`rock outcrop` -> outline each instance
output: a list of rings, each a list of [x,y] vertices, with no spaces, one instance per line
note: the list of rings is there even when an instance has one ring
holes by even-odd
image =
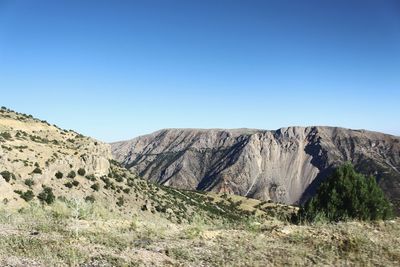
[[[375,132],[331,127],[289,127],[273,131],[244,129],[228,130],[166,129],[127,141],[112,143],[112,151],[114,158],[128,168],[135,171],[141,176],[152,181],[177,188],[221,192],[232,192],[239,195],[291,204],[301,203],[314,193],[318,186],[335,166],[350,160],[360,172],[376,176],[380,185],[398,209],[400,205],[400,137]]]

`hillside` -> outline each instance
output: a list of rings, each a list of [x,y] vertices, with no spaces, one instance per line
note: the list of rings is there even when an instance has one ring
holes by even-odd
[[[252,207],[247,207],[246,199],[240,201],[243,205],[236,205],[215,195],[206,195],[195,192],[164,187],[147,182],[124,168],[120,167],[118,163],[112,160],[110,145],[82,135],[70,130],[63,130],[56,126],[28,115],[3,108],[0,111],[0,188],[1,192],[0,203],[7,209],[14,209],[28,207],[30,202],[39,203],[53,202],[57,199],[65,201],[82,201],[95,202],[105,206],[110,211],[117,210],[131,215],[139,210],[145,214],[153,214],[164,217],[174,222],[189,222],[195,213],[206,218],[228,220],[239,219],[253,213],[264,214],[263,210],[254,208],[259,202],[252,203]],[[49,194],[50,201],[46,199]]]
[[[147,179],[161,184],[183,189],[193,189],[217,192],[230,192],[243,196],[289,204],[301,203],[314,193],[321,181],[338,165],[350,160],[361,173],[377,176],[380,185],[399,212],[400,204],[400,137],[375,132],[329,127],[290,127],[272,131],[246,129],[228,130],[166,129],[127,141],[112,143],[112,152],[117,161]]]

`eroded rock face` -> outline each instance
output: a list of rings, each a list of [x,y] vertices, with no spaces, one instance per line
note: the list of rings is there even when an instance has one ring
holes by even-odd
[[[240,195],[292,204],[301,202],[314,193],[319,184],[334,167],[346,161],[351,161],[360,171],[377,176],[379,183],[393,202],[398,203],[400,195],[400,137],[373,132],[330,127],[290,127],[272,131],[242,129],[232,130],[216,130],[173,129],[163,130],[130,140],[112,144],[112,152],[115,159],[145,178],[166,185],[186,189],[195,189],[209,191],[230,191]]]

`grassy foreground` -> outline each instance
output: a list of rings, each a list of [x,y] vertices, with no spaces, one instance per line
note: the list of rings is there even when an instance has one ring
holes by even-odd
[[[295,225],[272,218],[259,220],[255,218],[236,223],[229,223],[217,221],[204,221],[200,218],[194,218],[192,223],[174,223],[158,215],[139,211],[133,215],[125,215],[117,211],[111,212],[98,203],[90,203],[77,200],[66,202],[57,201],[53,205],[44,207],[34,204],[18,212],[0,209],[0,266],[274,266],[290,265],[349,266],[400,266],[400,220],[374,222],[370,223],[358,222],[350,222],[334,224],[320,223],[309,225]]]

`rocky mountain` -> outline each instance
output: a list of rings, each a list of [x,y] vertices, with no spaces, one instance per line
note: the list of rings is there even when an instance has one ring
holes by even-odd
[[[19,113],[2,107],[0,111],[0,210],[7,209],[13,210],[30,207],[32,203],[50,204],[60,201],[64,203],[83,203],[87,202],[94,203],[110,211],[119,211],[128,216],[136,215],[147,220],[157,220],[162,217],[173,222],[182,222],[189,221],[196,215],[206,219],[219,218],[223,220],[237,220],[251,214],[266,215],[272,207],[289,214],[295,209],[284,206],[273,206],[249,199],[223,198],[216,194],[208,195],[160,186],[144,180],[121,166],[112,159],[111,146],[89,137],[84,136],[71,130],[64,130],[45,121],[34,118],[30,115]]]
[[[331,127],[289,127],[272,131],[245,129],[229,130],[167,129],[126,141],[112,143],[112,152],[115,159],[144,178],[165,185],[185,189],[233,193],[243,196],[291,204],[301,203],[314,193],[317,187],[332,170],[341,163],[348,161],[352,162],[358,171],[376,176],[379,184],[399,211],[400,203],[400,137],[375,132]]]

